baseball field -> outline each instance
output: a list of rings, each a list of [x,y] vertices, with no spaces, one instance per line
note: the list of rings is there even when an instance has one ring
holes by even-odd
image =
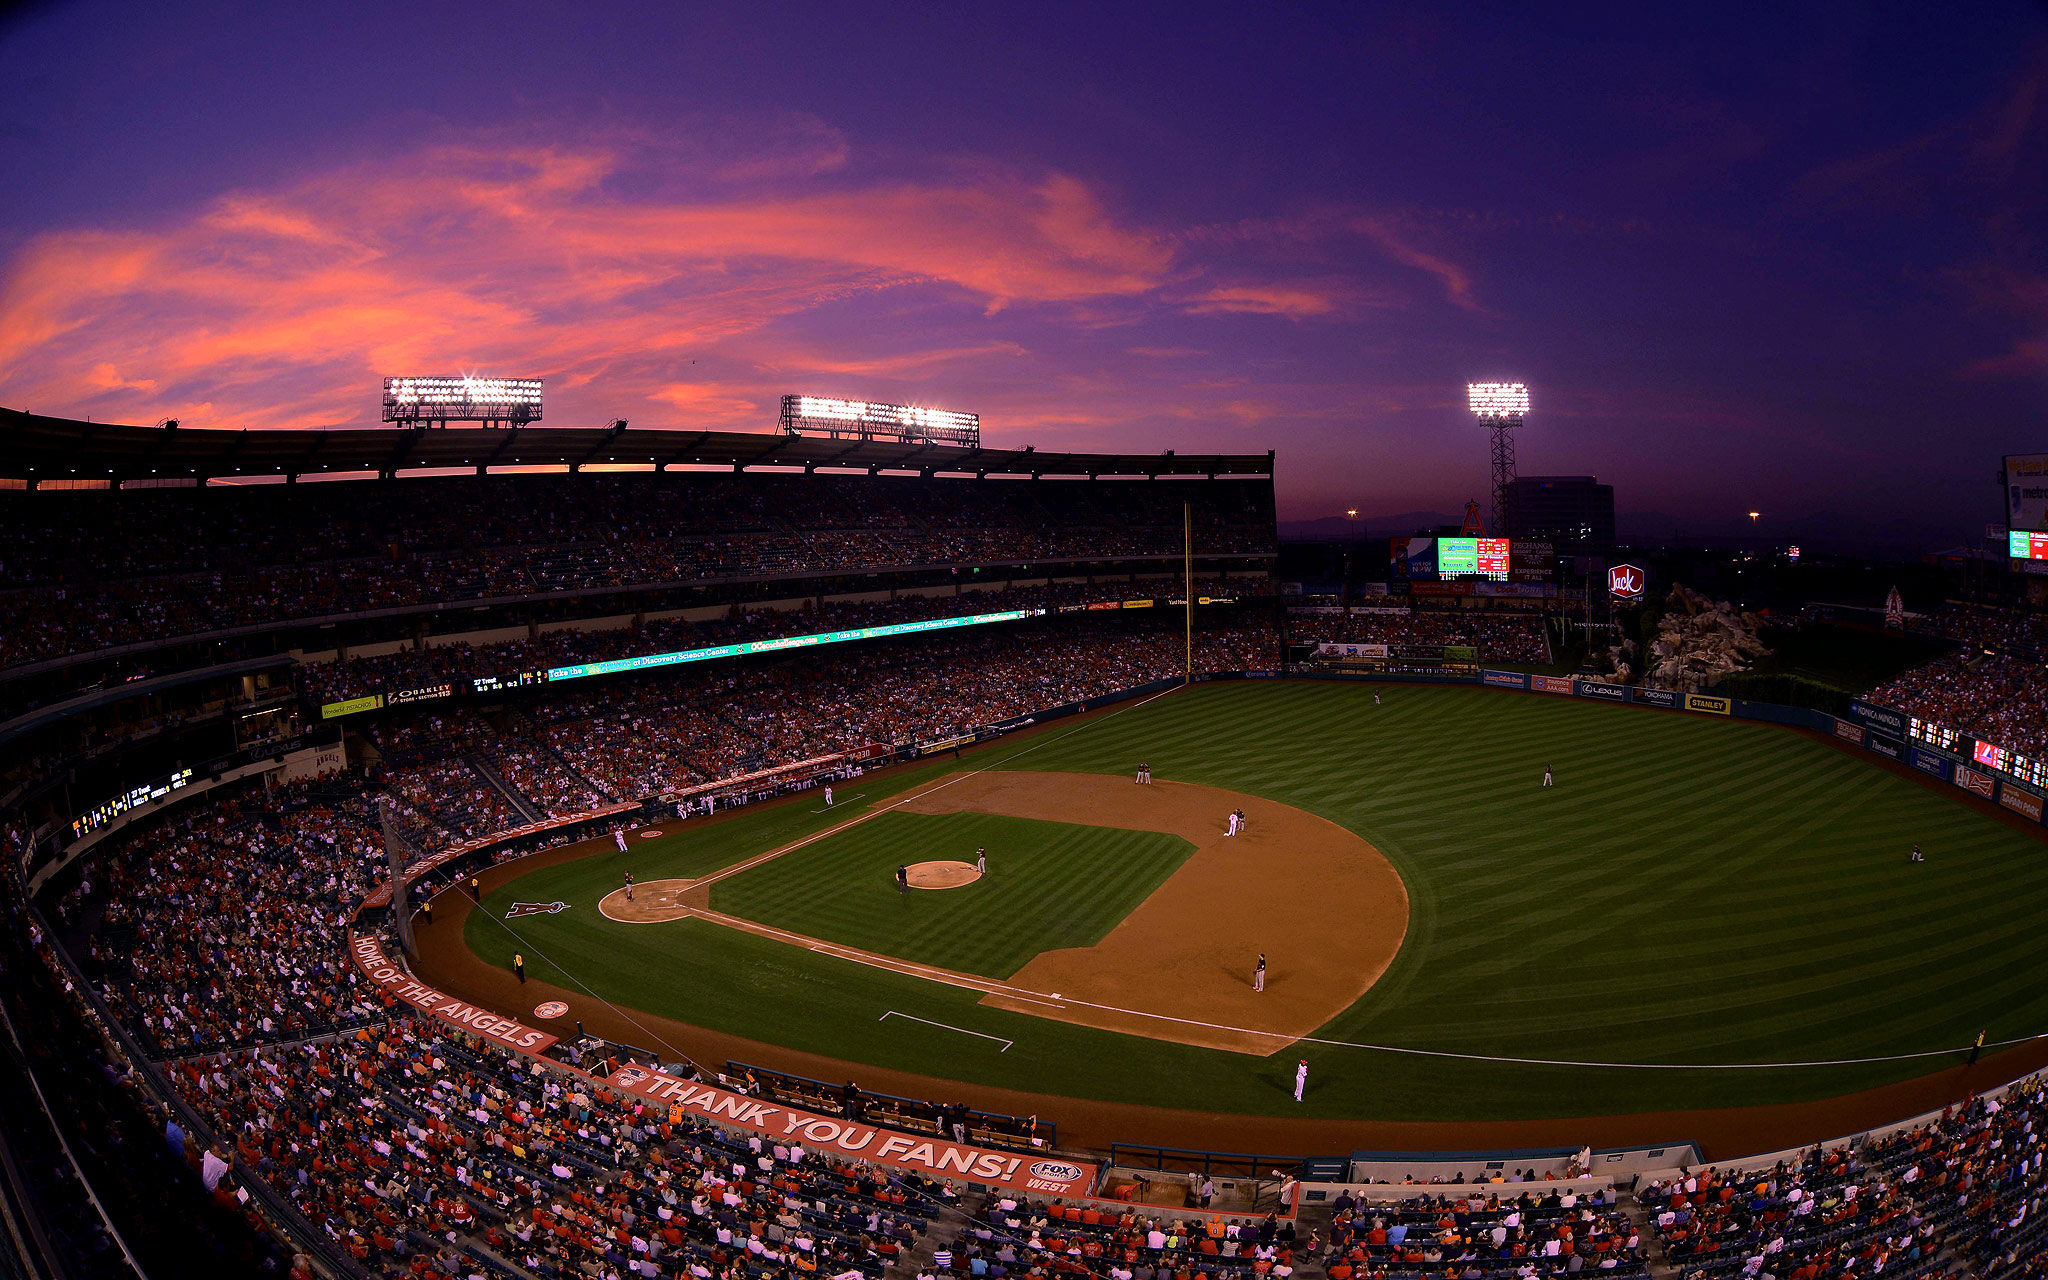
[[[1678,1142],[1723,1108],[1856,1128],[1852,1094],[1909,1109],[1977,1081],[2010,1043],[2048,1032],[2048,851],[2036,837],[1940,788],[1802,734],[1763,724],[1472,688],[1247,681],[1198,686],[840,786],[829,809],[818,792],[732,814],[541,855],[493,872],[480,910],[445,909],[422,935],[422,976],[518,1017],[548,998],[613,1037],[722,1064],[726,1058],[1053,1118],[1106,1104],[1149,1133],[1205,1116],[1240,1144],[1300,1122],[1359,1122],[1334,1134],[1475,1146],[1576,1139],[1588,1117],[1634,1117],[1599,1134]],[[1981,1030],[1991,1041],[1986,1064],[1965,1070],[1965,1051]],[[1310,1064],[1305,1099],[1291,1096],[1296,1060]],[[523,988],[506,971],[516,950],[528,964]],[[516,902],[565,907],[507,919]],[[1243,835],[1225,834],[1233,808],[1250,818]],[[1266,990],[1254,989],[1253,966],[1268,957]]]

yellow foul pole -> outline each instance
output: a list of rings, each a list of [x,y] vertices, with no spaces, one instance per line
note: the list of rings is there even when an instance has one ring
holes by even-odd
[[[1194,603],[1192,580],[1192,538],[1191,503],[1184,503],[1184,589],[1186,665],[1184,675],[1184,685],[1192,682],[1192,622]]]

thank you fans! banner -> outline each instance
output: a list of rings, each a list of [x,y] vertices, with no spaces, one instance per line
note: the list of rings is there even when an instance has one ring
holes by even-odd
[[[1097,1170],[1096,1165],[1055,1158],[966,1146],[930,1135],[896,1132],[785,1107],[641,1067],[627,1067],[612,1074],[604,1083],[621,1092],[644,1098],[658,1105],[697,1111],[706,1117],[832,1155],[882,1162],[937,1177],[955,1177],[1041,1195],[1086,1196],[1092,1191]]]
[[[597,1082],[662,1107],[697,1111],[705,1117],[845,1158],[871,1160],[940,1177],[956,1177],[1044,1196],[1086,1196],[1094,1190],[1098,1166],[1068,1159],[974,1147],[927,1135],[896,1132],[772,1104],[642,1067],[630,1065]],[[404,968],[391,962],[376,936],[358,935],[350,939],[350,953],[367,978],[412,1007],[470,1033],[536,1057],[558,1042],[556,1037],[448,995],[417,981]]]

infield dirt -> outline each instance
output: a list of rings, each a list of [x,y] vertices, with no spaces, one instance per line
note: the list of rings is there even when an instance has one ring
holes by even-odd
[[[1289,805],[1234,791],[1176,782],[1135,783],[1127,777],[1071,773],[990,771],[954,775],[906,800],[901,808],[914,813],[974,812],[1179,835],[1197,851],[1095,946],[1044,951],[1009,977],[1007,986],[1033,995],[988,994],[982,1004],[1110,1030],[1259,1055],[1277,1053],[1354,1004],[1389,967],[1405,936],[1409,912],[1407,889],[1385,856],[1350,830]],[[1247,830],[1229,836],[1226,816],[1235,809],[1247,815]],[[1254,968],[1261,953],[1269,960],[1263,992],[1255,987]],[[1328,909],[1303,910],[1304,893]]]

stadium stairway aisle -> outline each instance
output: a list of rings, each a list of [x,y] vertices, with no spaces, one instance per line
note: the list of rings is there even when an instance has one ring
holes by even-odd
[[[515,788],[486,760],[481,752],[470,752],[462,756],[462,760],[476,773],[507,800],[526,823],[542,822],[547,817]]]
[[[1631,1193],[1618,1196],[1618,1206],[1628,1218],[1644,1245],[1643,1256],[1649,1280],[1676,1280],[1682,1273],[1669,1263],[1662,1239],[1658,1234],[1651,1216],[1635,1195]]]

